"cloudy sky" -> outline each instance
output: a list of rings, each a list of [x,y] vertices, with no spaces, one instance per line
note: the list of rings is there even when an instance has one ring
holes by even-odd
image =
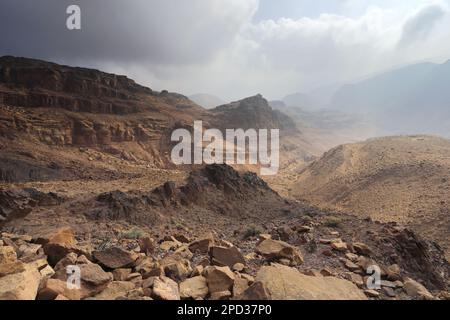
[[[304,92],[325,85],[347,82],[397,67],[422,61],[443,62],[450,59],[450,0],[173,0],[0,0],[0,55],[8,54],[45,59],[67,64],[99,68],[111,72],[124,74],[156,90],[167,89],[185,94],[208,93],[230,100],[261,93],[272,100],[294,92]],[[65,28],[66,8],[70,4],[77,4],[81,6],[82,31],[70,31]]]

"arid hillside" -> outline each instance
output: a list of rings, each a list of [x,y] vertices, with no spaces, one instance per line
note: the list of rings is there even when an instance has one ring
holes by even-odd
[[[68,196],[58,192],[43,192],[35,188],[3,190],[0,194],[2,217],[0,244],[0,299],[78,300],[82,299],[107,300],[190,300],[194,299],[217,300],[317,299],[322,300],[363,299],[447,299],[449,266],[439,248],[409,230],[394,224],[382,224],[344,214],[321,210],[282,198],[253,173],[239,173],[227,165],[211,165],[195,171],[182,183],[167,182],[155,188],[97,193],[90,190],[81,195]],[[77,265],[82,271],[81,290],[70,290],[65,286],[67,265]],[[377,265],[381,271],[381,285],[377,290],[367,288],[367,269]]]
[[[344,145],[333,149],[301,171],[293,178],[295,182],[292,186],[290,193],[294,198],[306,200],[318,206],[332,208],[354,213],[360,217],[369,217],[381,221],[394,221],[410,226],[429,239],[436,240],[450,253],[449,231],[450,227],[450,140],[428,136],[401,136],[375,139],[359,143]]]

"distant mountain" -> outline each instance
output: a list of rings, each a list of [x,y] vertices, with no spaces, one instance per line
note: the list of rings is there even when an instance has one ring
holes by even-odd
[[[227,103],[220,98],[216,96],[208,94],[195,94],[190,96],[188,98],[197,104],[207,109],[211,109],[220,105]]]
[[[311,98],[306,94],[302,93],[294,93],[283,98],[283,102],[288,106],[303,107],[303,108],[311,106],[312,102]]]
[[[450,91],[448,87],[450,80],[450,61],[443,64],[423,63],[406,67],[379,75],[356,83],[343,86],[336,93],[331,100],[330,107],[345,112],[364,114],[385,132],[399,134],[415,134],[420,133],[450,135]]]
[[[283,98],[282,102],[288,106],[293,107],[300,107],[306,110],[316,110],[328,108],[330,103],[331,99],[337,91],[337,90],[341,88],[342,84],[333,84],[331,85],[323,86],[312,90],[305,93],[300,93],[300,92],[289,95]]]

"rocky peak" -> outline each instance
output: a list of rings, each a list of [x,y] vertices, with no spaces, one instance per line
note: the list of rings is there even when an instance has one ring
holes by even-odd
[[[294,122],[286,115],[281,112],[273,110],[266,99],[260,94],[250,97],[225,105],[220,106],[212,110],[212,112],[218,115],[217,126],[222,129],[231,128],[237,128],[248,129],[252,128],[259,129],[264,129],[297,130]]]

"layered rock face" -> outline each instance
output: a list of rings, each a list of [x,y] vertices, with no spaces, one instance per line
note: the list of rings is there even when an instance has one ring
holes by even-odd
[[[0,101],[7,105],[26,107],[44,107],[61,108],[72,111],[81,112],[122,114],[133,113],[146,110],[146,106],[141,95],[159,95],[150,89],[136,84],[134,81],[125,77],[88,69],[67,67],[30,59],[9,57],[7,56],[0,59],[0,83],[10,91],[4,89],[0,90]]]
[[[153,167],[164,167],[171,165],[166,152],[170,145],[167,140],[175,126],[191,126],[195,120],[200,119],[204,110],[182,95],[165,91],[157,92],[139,85],[124,76],[109,74],[95,70],[65,66],[37,60],[6,56],[0,58],[0,148],[1,152],[0,157],[0,181],[10,182],[58,179],[64,176],[72,177],[78,174],[69,168],[79,167],[78,172],[87,171],[102,164],[90,164],[90,168],[86,168],[81,152],[69,148],[76,147],[97,149],[99,158],[105,155],[132,162],[144,161]]]
[[[151,139],[153,131],[160,131],[168,125],[161,123],[160,117],[154,117],[153,121],[126,121],[133,119],[128,117],[111,118],[91,117],[84,115],[68,114],[55,111],[45,115],[41,114],[35,115],[31,119],[26,112],[10,108],[46,108],[67,110],[79,114],[83,113],[123,116],[141,113],[159,113],[162,107],[168,105],[175,109],[188,111],[193,107],[198,112],[198,108],[184,96],[165,92],[160,93],[139,85],[124,76],[109,74],[95,70],[69,67],[36,60],[6,56],[0,59],[0,105],[10,107],[9,112],[5,112],[4,121],[9,128],[30,133],[46,143],[61,145],[84,145],[107,144],[113,141],[119,142],[126,141],[145,141]]]

